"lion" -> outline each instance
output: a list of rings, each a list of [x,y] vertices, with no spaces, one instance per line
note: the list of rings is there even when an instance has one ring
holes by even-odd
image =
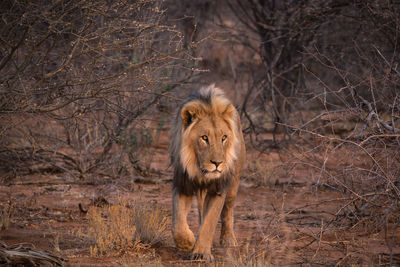
[[[172,123],[170,137],[170,149],[171,164],[174,169],[172,197],[172,235],[178,249],[183,251],[190,252],[190,259],[200,259],[213,262],[211,251],[213,237],[219,217],[221,217],[221,229],[220,242],[223,247],[237,246],[237,241],[233,230],[234,222],[233,213],[235,199],[237,194],[241,172],[246,160],[245,146],[238,112],[219,88],[211,85],[194,92],[182,103]],[[197,196],[199,217],[199,229],[197,239],[189,228],[187,221],[187,215],[191,208],[193,196]]]

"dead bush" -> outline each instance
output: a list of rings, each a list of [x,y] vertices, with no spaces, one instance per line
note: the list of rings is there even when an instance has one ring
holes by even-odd
[[[242,113],[247,124],[245,131],[249,133],[254,149],[267,154],[273,149],[280,148],[280,153],[289,155],[290,159],[286,158],[288,165],[310,169],[313,178],[309,183],[314,186],[316,197],[327,188],[341,195],[334,218],[327,221],[317,240],[321,241],[325,233],[334,227],[340,226],[349,231],[362,230],[366,233],[371,234],[384,231],[389,256],[388,263],[391,267],[395,264],[392,252],[398,245],[398,230],[400,223],[400,153],[400,73],[398,69],[400,34],[400,4],[395,1],[321,1],[317,0],[295,1],[245,1],[227,0],[228,5],[239,21],[238,26],[222,25],[232,33],[233,38],[260,55],[263,65],[259,72],[255,72],[248,84],[242,106]],[[260,114],[261,119],[272,120],[275,125],[273,142],[264,139],[261,133],[265,132],[264,124],[254,118],[254,114]],[[259,42],[250,41],[253,36],[258,36]]]
[[[191,72],[180,68],[191,60],[181,47],[182,34],[166,23],[162,1],[97,1],[76,0],[72,1],[19,2],[1,1],[2,18],[0,25],[0,120],[1,124],[0,137],[0,159],[3,171],[14,173],[45,172],[66,172],[75,177],[83,177],[89,173],[120,175],[128,172],[132,164],[143,164],[134,157],[133,163],[128,159],[145,145],[146,140],[138,140],[136,145],[130,136],[134,134],[157,128],[154,115],[159,109],[168,109],[169,94],[179,82],[188,78]]]

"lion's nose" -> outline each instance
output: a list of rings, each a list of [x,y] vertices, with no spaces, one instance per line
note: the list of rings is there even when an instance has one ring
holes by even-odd
[[[210,162],[214,164],[216,167],[217,169],[218,167],[222,162],[223,161],[216,161],[210,160]]]

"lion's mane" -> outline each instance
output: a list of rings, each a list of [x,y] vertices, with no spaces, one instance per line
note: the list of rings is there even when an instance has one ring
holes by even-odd
[[[170,140],[170,146],[169,148],[171,160],[171,164],[174,169],[175,174],[174,185],[180,192],[191,196],[197,189],[205,188],[209,191],[217,193],[226,188],[233,171],[237,159],[238,159],[241,147],[240,134],[241,130],[239,116],[229,100],[225,96],[221,90],[213,85],[197,90],[186,99],[179,108],[176,116],[171,123]],[[233,137],[232,143],[226,151],[227,170],[220,178],[209,180],[204,179],[199,174],[195,151],[188,144],[185,139],[188,138],[189,133],[193,128],[193,124],[186,127],[181,116],[182,110],[189,105],[196,105],[196,108],[201,112],[203,116],[224,116],[223,118],[228,125]],[[229,105],[233,108],[231,115],[227,117],[223,115]]]

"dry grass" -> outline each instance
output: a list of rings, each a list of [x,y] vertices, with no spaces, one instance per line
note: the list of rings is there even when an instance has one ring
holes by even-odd
[[[226,262],[223,266],[242,267],[265,267],[274,266],[271,262],[271,256],[266,250],[262,248],[263,249],[250,248],[250,244],[246,243],[244,247],[237,253],[229,253],[228,258]]]
[[[134,258],[130,257],[123,257],[118,261],[118,265],[120,266],[127,267],[145,267],[143,266],[150,267],[162,267],[163,265],[161,261],[161,259],[153,250],[153,252],[145,254],[137,254]]]
[[[14,210],[14,205],[13,205],[10,200],[7,205],[2,206],[0,210],[0,228],[1,230],[5,230],[9,228],[9,227]]]
[[[167,229],[167,219],[164,213],[156,206],[151,206],[148,204],[136,204],[132,208],[132,215],[134,216],[136,229],[136,237],[144,244],[152,246],[157,246],[161,244],[166,238],[165,233]]]
[[[95,243],[90,248],[90,254],[94,256],[116,254],[123,254],[128,251],[135,252],[147,247],[158,245],[163,242],[165,238],[166,222],[166,218],[158,208],[152,208],[147,205],[134,203],[132,206],[126,203],[119,203],[103,208],[95,207],[91,207],[88,213],[88,237]]]
[[[250,173],[249,178],[258,185],[261,186],[273,186],[275,182],[277,172],[277,168],[281,167],[280,166],[279,164],[270,160],[266,162],[259,159],[254,159],[254,160],[248,162],[248,169]]]
[[[130,211],[126,206],[120,205],[109,206],[105,211],[104,210],[104,216],[100,208],[94,207],[90,208],[88,215],[89,223],[89,229],[88,234],[95,241],[95,245],[90,247],[90,254],[93,256],[108,254],[111,252],[121,252],[127,250],[137,250],[139,247],[139,241],[135,239],[136,228],[134,224],[134,219]]]

